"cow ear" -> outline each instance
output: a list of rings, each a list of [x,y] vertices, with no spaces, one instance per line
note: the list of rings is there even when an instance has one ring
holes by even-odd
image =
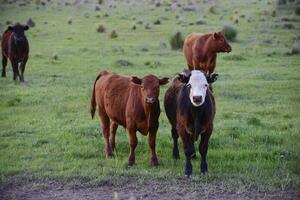
[[[12,26],[8,26],[8,28],[6,28],[10,31],[13,31],[13,27]]]
[[[159,79],[159,83],[160,85],[164,85],[168,83],[169,79],[168,77],[164,77],[164,78]]]
[[[186,75],[188,74],[181,73],[179,75],[178,73],[179,79],[182,83],[188,84],[187,83],[189,82],[190,74]]]
[[[210,83],[214,83],[218,78],[219,75],[216,73],[212,73],[214,74],[208,75],[206,77],[207,81],[210,85]]]
[[[26,31],[30,28],[28,27],[30,26],[26,25],[23,27],[24,31]]]
[[[214,32],[213,35],[213,39],[216,40],[217,40],[219,36],[217,32]]]
[[[136,84],[141,85],[142,83],[142,79],[139,78],[135,76],[132,76],[131,81]]]

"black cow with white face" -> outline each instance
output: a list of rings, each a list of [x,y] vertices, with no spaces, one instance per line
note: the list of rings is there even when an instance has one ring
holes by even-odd
[[[6,71],[7,59],[9,58],[11,62],[13,70],[13,78],[15,81],[18,76],[20,80],[20,81],[24,83],[24,73],[29,54],[29,44],[26,36],[25,35],[25,31],[26,31],[30,28],[26,25],[22,25],[18,23],[13,26],[8,26],[7,30],[4,33],[2,37],[1,48],[2,46],[2,63],[3,67],[2,72],[2,77],[6,77]],[[20,67],[21,75],[19,72],[19,64],[20,62]]]
[[[206,158],[208,146],[208,142],[213,130],[213,121],[215,114],[215,101],[211,91],[209,88],[209,84],[213,83],[217,78],[217,74],[206,75],[205,73],[199,70],[194,70],[190,71],[186,70],[174,78],[172,83],[166,92],[164,100],[164,104],[167,117],[172,126],[173,150],[173,158],[179,159],[178,140],[179,135],[183,142],[184,151],[186,159],[185,174],[188,176],[192,174],[192,168],[191,159],[195,154],[194,142],[197,141],[200,134],[201,138],[199,146],[199,151],[201,155],[201,162],[200,169],[202,173],[206,173],[208,168]]]

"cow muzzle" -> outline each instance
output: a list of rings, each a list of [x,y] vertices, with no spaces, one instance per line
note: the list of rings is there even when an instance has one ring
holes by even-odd
[[[232,49],[230,46],[226,48],[225,51],[225,52],[229,53],[233,50]]]
[[[155,102],[155,98],[153,97],[146,97],[146,100],[145,98],[146,103],[151,104],[153,104]]]
[[[195,104],[200,106],[202,102],[203,98],[202,96],[193,96],[193,101]]]

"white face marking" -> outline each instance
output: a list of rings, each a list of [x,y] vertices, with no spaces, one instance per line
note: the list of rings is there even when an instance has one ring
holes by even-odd
[[[206,92],[208,87],[208,83],[204,74],[204,73],[198,70],[193,70],[191,73],[191,75],[188,83],[190,86],[190,93],[189,98],[193,105],[197,107],[202,105],[204,103],[206,95]]]

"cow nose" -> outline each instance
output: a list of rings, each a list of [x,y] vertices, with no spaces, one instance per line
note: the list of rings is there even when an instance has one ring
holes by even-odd
[[[151,97],[146,97],[146,103],[152,104],[153,102],[154,104],[155,98]]]
[[[231,49],[230,45],[227,49],[227,51],[228,53],[232,51],[232,47]]]
[[[193,96],[193,100],[194,102],[199,104],[200,103],[202,102],[202,96]]]

